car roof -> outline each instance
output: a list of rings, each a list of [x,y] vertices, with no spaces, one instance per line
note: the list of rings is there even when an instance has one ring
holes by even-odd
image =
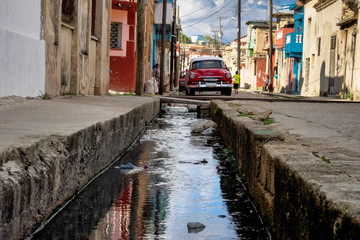
[[[190,61],[192,62],[197,61],[212,60],[216,60],[223,61],[223,59],[219,57],[198,57],[200,58],[195,58]]]

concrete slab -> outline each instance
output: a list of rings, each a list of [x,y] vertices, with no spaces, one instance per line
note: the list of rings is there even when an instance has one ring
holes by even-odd
[[[103,122],[126,113],[137,107],[149,102],[158,101],[157,99],[149,97],[123,96],[90,96],[86,97],[76,96],[64,97],[48,100],[32,100],[22,101],[18,104],[7,105],[0,108],[0,152],[10,147],[28,146],[41,139],[54,134],[63,136],[71,134],[100,122]]]

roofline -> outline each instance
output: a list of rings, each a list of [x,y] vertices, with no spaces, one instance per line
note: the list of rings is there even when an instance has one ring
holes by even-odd
[[[283,16],[292,16],[295,14],[293,13],[274,13],[273,16],[275,17],[280,16],[278,17]]]
[[[261,21],[248,21],[244,24],[248,25],[254,23],[265,23],[265,24],[269,22],[270,21],[266,21],[265,20]]]

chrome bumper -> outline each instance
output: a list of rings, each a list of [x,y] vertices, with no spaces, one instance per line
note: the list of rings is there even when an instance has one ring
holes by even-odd
[[[231,84],[215,83],[199,83],[201,84],[197,84],[187,85],[187,88],[232,88],[233,85]]]

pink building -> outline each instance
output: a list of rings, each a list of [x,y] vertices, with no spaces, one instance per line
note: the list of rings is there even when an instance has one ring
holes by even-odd
[[[110,90],[122,92],[134,92],[136,84],[136,66],[135,43],[135,34],[136,20],[137,4],[134,0],[124,1],[112,0],[111,22],[110,45],[110,68],[111,72],[110,79]]]

